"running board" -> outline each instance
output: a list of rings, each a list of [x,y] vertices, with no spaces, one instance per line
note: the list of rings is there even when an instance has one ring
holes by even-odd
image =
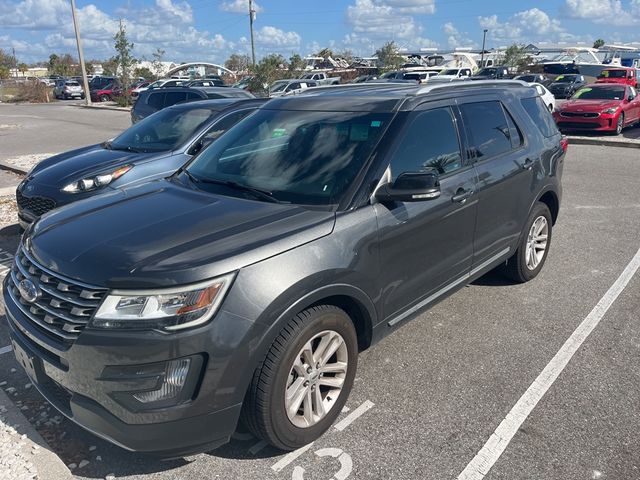
[[[510,252],[510,247],[508,247],[485,261],[473,269],[468,273],[442,288],[397,317],[388,322],[388,326],[394,326],[424,307],[466,281],[493,263],[505,256]]]

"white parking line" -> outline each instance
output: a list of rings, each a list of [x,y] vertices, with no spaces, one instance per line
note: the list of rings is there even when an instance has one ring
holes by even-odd
[[[553,358],[518,401],[496,429],[487,442],[456,479],[460,480],[482,480],[502,454],[516,433],[532,411],[567,365],[573,356],[595,328],[640,267],[640,249],[638,251],[619,277],[604,295],[593,309],[576,329]]]
[[[337,424],[333,427],[338,431],[342,431],[347,428],[350,424],[374,406],[374,405],[371,401],[367,400]]]
[[[0,348],[0,355],[8,353],[12,351],[12,346],[5,346]]]
[[[280,472],[285,468],[292,462],[311,448],[314,442],[311,443],[291,452],[284,457],[276,463],[270,468],[276,472]]]

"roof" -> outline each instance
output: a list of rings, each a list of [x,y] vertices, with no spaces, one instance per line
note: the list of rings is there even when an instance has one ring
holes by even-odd
[[[525,82],[514,80],[484,80],[477,81],[461,80],[451,82],[419,85],[414,83],[407,84],[391,83],[362,83],[311,88],[294,95],[289,94],[274,99],[262,108],[269,109],[323,111],[393,112],[397,110],[412,109],[415,104],[422,101],[425,96],[442,96],[452,91],[456,93],[505,89],[513,90],[522,89],[532,90],[530,86]]]
[[[207,108],[213,111],[221,111],[231,107],[236,108],[252,106],[259,106],[265,103],[269,99],[263,98],[249,98],[227,97],[226,98],[216,99],[211,99],[187,102],[173,105],[167,108],[175,110],[189,110],[201,108]]]

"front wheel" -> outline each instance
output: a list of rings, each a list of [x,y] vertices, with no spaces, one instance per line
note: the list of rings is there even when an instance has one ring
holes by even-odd
[[[99,98],[100,102],[106,102],[110,100],[109,96],[108,96],[104,94],[102,96],[101,94]]]
[[[354,381],[357,366],[358,344],[354,324],[344,310],[331,305],[322,305],[307,309],[295,317],[285,326],[271,346],[266,358],[256,370],[244,402],[242,417],[244,422],[253,434],[280,449],[293,450],[312,442],[321,436],[333,423],[340,413],[348,397]]]
[[[546,204],[538,202],[533,209],[525,226],[524,234],[521,239],[517,249],[513,256],[506,263],[503,268],[505,275],[517,283],[524,283],[529,281],[536,277],[541,270],[546,260],[548,254],[552,236],[552,219],[550,211]]]
[[[624,123],[625,117],[623,112],[619,116],[616,124],[616,128],[614,132],[615,135],[620,135],[622,132],[624,127]]]

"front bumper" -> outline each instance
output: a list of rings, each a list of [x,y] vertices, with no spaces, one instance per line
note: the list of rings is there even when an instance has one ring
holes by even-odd
[[[578,130],[601,131],[610,132],[615,131],[618,118],[618,115],[605,114],[601,114],[597,117],[564,117],[559,113],[555,113],[554,117],[560,130]]]
[[[243,333],[249,331],[253,323],[231,314],[220,311],[214,322],[202,328],[170,335],[157,332],[120,332],[85,329],[70,346],[59,343],[31,321],[19,308],[9,292],[6,276],[3,294],[8,322],[17,355],[28,362],[28,366],[21,362],[36,387],[49,402],[68,418],[98,436],[129,450],[148,453],[168,458],[210,450],[227,442],[236,428],[247,383],[239,373],[249,357]],[[203,360],[188,373],[195,386],[187,401],[176,405],[152,409],[131,401],[131,392],[154,389],[158,380],[148,377],[134,378],[118,371],[131,371],[131,366],[143,366],[188,356],[198,356]]]

